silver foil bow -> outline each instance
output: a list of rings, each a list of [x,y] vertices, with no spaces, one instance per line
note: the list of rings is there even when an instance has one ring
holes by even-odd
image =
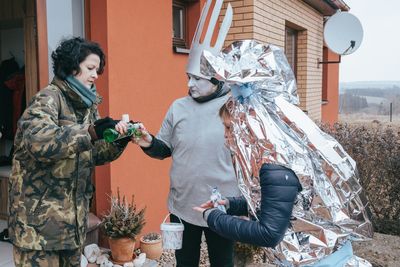
[[[303,187],[293,211],[294,218],[281,243],[275,249],[266,249],[269,262],[280,265],[296,266],[313,264],[329,255],[338,249],[348,240],[368,240],[373,234],[372,226],[368,216],[368,204],[360,186],[355,162],[335,139],[320,130],[318,126],[300,109],[295,105],[299,103],[294,75],[282,50],[276,46],[263,44],[250,40],[235,42],[216,56],[204,50],[201,65],[202,74],[225,81],[225,85],[231,88],[232,96],[227,103],[232,123],[226,140],[231,151],[240,190],[248,202],[250,214],[256,218],[260,205],[260,188],[259,171],[263,163],[275,163],[291,169],[296,173]],[[347,261],[347,266],[369,266],[368,262],[354,256]]]

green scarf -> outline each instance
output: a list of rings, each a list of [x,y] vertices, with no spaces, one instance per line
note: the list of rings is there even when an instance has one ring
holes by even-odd
[[[91,107],[96,101],[96,88],[94,84],[93,85],[90,89],[86,87],[78,80],[74,77],[69,75],[66,79],[70,86],[73,91],[78,94],[78,95],[82,100],[85,104],[87,108]]]

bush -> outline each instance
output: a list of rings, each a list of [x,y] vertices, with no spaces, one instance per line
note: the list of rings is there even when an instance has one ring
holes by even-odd
[[[375,231],[382,233],[400,235],[400,144],[399,127],[385,126],[378,122],[368,125],[347,124],[337,123],[332,126],[324,125],[321,128],[338,140],[343,147],[356,162],[360,177],[360,181],[370,205],[372,216],[371,218]]]

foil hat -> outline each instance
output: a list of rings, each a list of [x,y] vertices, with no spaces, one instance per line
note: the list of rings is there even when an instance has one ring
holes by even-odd
[[[203,8],[192,42],[188,61],[186,69],[186,73],[192,74],[205,79],[209,79],[212,77],[203,75],[201,71],[201,66],[200,62],[203,51],[209,51],[211,54],[216,55],[220,52],[223,46],[226,37],[232,22],[233,14],[232,8],[229,3],[221,26],[219,31],[217,40],[214,46],[211,46],[211,42],[212,38],[219,15],[223,4],[223,0],[216,0],[215,3],[204,39],[200,44],[200,39],[202,35],[205,23],[213,0],[208,0]]]

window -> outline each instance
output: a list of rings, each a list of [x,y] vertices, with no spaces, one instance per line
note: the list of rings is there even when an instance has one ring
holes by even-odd
[[[286,26],[285,35],[285,54],[292,69],[295,75],[296,77],[297,75],[297,47],[298,31],[294,29],[287,27]]]
[[[187,18],[187,10],[186,6],[185,1],[180,0],[174,0],[173,3],[173,32],[172,36],[173,40],[173,47],[187,48],[187,34],[186,30],[187,26],[186,24]]]

